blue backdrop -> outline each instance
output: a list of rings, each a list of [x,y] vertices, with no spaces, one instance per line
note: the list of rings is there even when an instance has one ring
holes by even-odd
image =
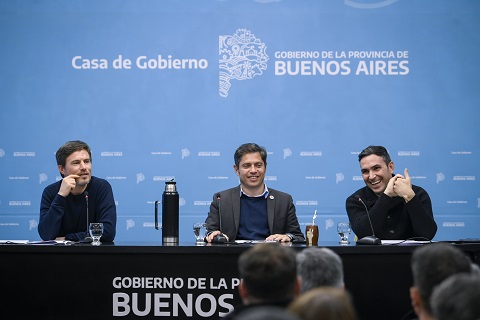
[[[415,184],[425,187],[432,199],[435,217],[439,227],[435,240],[480,237],[479,138],[479,110],[480,2],[473,0],[442,1],[348,0],[341,1],[299,0],[186,0],[36,1],[0,1],[0,191],[0,239],[39,239],[37,229],[41,194],[44,187],[60,178],[53,153],[66,141],[79,139],[91,144],[94,174],[112,183],[118,211],[117,240],[161,241],[161,231],[154,230],[154,201],[161,199],[165,181],[175,178],[181,199],[180,216],[180,242],[194,241],[192,222],[205,220],[213,193],[239,184],[233,169],[233,152],[243,142],[256,142],[268,149],[267,185],[292,194],[303,231],[317,209],[321,240],[338,240],[334,225],[346,219],[345,198],[364,185],[357,160],[358,153],[369,144],[386,145],[400,174],[407,166]]]

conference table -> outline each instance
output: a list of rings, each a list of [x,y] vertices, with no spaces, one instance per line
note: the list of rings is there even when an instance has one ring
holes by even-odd
[[[159,243],[127,243],[118,242],[95,246],[85,244],[65,245],[33,244],[0,244],[1,306],[2,319],[155,319],[163,317],[169,319],[219,319],[241,302],[238,293],[239,279],[237,265],[238,256],[255,243],[197,245],[193,243],[181,243],[177,245],[163,245]],[[411,253],[421,244],[414,243],[394,245],[366,246],[349,245],[341,246],[334,242],[320,242],[318,247],[328,247],[340,255],[343,261],[346,288],[352,295],[360,320],[400,319],[411,310],[409,292],[412,281],[410,266]],[[480,243],[453,243],[478,264],[480,259]],[[286,244],[297,250],[306,249],[306,244]]]

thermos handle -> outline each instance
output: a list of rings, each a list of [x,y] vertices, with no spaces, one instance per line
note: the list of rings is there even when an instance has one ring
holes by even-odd
[[[158,202],[160,201],[156,200],[155,203],[155,229],[158,230],[159,230],[158,223]]]

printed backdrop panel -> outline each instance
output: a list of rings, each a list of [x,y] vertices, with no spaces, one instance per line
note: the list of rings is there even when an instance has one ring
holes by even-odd
[[[180,196],[180,241],[193,241],[192,223],[205,220],[214,193],[239,184],[233,169],[233,152],[243,142],[256,142],[268,149],[267,185],[292,194],[303,230],[317,209],[321,240],[337,240],[335,223],[346,220],[345,199],[363,185],[356,155],[370,144],[387,146],[398,174],[408,167],[413,183],[423,187],[430,193],[438,226],[437,240],[479,237],[480,216],[479,159],[479,100],[480,2],[473,0],[446,1],[364,0],[325,1],[265,0],[206,0],[39,1],[0,2],[0,104],[0,239],[36,239],[41,193],[47,185],[61,179],[53,156],[60,145],[69,140],[85,140],[92,148],[93,174],[112,183],[118,211],[117,240],[161,241],[161,231],[154,230],[154,202],[161,199],[166,180],[175,179]]]

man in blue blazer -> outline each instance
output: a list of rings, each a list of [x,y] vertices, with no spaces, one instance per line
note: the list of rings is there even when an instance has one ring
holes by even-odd
[[[264,182],[267,163],[267,153],[264,147],[261,147],[254,143],[247,143],[240,146],[234,154],[234,169],[240,180],[240,185],[236,187],[216,193],[213,197],[208,216],[206,220],[208,233],[205,239],[208,242],[216,242],[220,239],[231,242],[238,240],[262,240],[284,242],[294,241],[299,242],[306,241],[301,231],[296,214],[296,210],[291,195],[267,187]]]

